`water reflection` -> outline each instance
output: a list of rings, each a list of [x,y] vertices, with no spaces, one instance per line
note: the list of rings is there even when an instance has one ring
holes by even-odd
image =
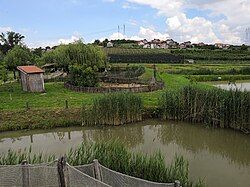
[[[170,121],[166,122],[158,120],[150,120],[140,123],[116,127],[85,127],[56,129],[49,131],[40,130],[38,131],[21,131],[5,133],[0,133],[0,153],[4,153],[11,149],[17,150],[32,146],[32,151],[37,152],[52,153],[58,155],[62,155],[70,149],[78,146],[81,142],[104,141],[112,139],[118,139],[125,143],[128,147],[134,151],[141,151],[148,154],[152,154],[159,150],[163,153],[167,162],[172,160],[176,153],[182,155],[189,160],[190,166],[190,176],[195,179],[204,177],[208,186],[243,186],[249,182],[250,174],[250,136],[245,135],[231,130],[219,129],[208,129],[199,125],[193,125],[186,123],[175,123]]]
[[[195,155],[203,150],[205,150],[211,153],[218,154],[238,164],[249,165],[250,163],[250,136],[242,134],[238,132],[234,132],[230,130],[222,129],[211,129],[194,125],[190,125],[183,123],[173,123],[173,121],[171,125],[162,125],[158,132],[159,137],[164,145],[172,143],[176,143],[186,149],[193,152]]]

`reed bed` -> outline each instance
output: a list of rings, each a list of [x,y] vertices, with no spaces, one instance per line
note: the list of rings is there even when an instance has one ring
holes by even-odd
[[[83,119],[83,125],[91,125],[95,124],[102,125],[121,125],[135,122],[142,121],[142,114],[143,106],[142,101],[140,97],[133,94],[131,93],[126,92],[122,93],[109,93],[95,99],[94,100],[93,105],[91,109],[83,109],[82,117]]]
[[[228,91],[215,88],[213,89],[202,89],[194,85],[184,86],[181,90],[169,90],[164,93],[161,97],[159,101],[159,106],[161,114],[164,119],[178,120],[183,121],[194,122],[207,124],[215,127],[230,128],[242,131],[248,133],[250,132],[250,92],[245,91],[233,90]]]
[[[78,148],[69,150],[69,151],[66,155],[68,163],[72,165],[80,165],[92,163],[93,159],[98,159],[101,164],[113,170],[136,177],[152,181],[165,183],[172,182],[178,179],[184,187],[187,186],[204,186],[204,183],[200,181],[196,182],[191,181],[188,176],[189,171],[188,168],[188,162],[181,156],[176,156],[172,163],[166,164],[164,159],[161,153],[159,152],[151,156],[140,153],[134,153],[128,150],[125,145],[117,141],[112,140],[107,142],[86,143],[82,143]],[[10,150],[6,155],[0,155],[0,165],[5,164],[11,165],[12,164],[20,164],[22,160],[28,160],[29,163],[39,163],[51,161],[55,158],[53,155],[49,156],[45,156],[44,154],[32,154],[30,150],[27,152],[21,152],[17,153]]]

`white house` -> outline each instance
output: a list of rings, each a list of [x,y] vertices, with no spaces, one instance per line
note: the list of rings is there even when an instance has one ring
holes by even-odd
[[[107,48],[111,48],[115,46],[114,45],[112,42],[108,42],[107,44]]]

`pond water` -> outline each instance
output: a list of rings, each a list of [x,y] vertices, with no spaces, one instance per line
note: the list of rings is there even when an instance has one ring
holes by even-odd
[[[216,84],[215,86],[222,89],[228,90],[232,89],[236,89],[237,87],[237,89],[250,91],[250,82],[245,82],[243,83],[229,84],[230,83]]]
[[[0,133],[0,154],[5,153],[10,149],[16,150],[23,149],[31,146],[33,151],[38,153],[42,152],[47,154],[52,153],[58,155],[66,153],[71,147],[75,147],[83,141],[106,141],[113,138],[118,139],[125,143],[127,147],[135,151],[141,151],[148,154],[151,154],[159,150],[164,154],[166,162],[170,162],[176,154],[181,154],[189,161],[190,167],[190,177],[193,179],[203,178],[207,185],[213,187],[238,187],[250,185],[250,136],[232,130],[220,129],[211,129],[198,125],[194,125],[186,123],[179,123],[168,121],[152,120],[148,120],[143,122],[124,126],[112,127],[82,127],[72,128],[54,129],[50,131],[23,131]]]

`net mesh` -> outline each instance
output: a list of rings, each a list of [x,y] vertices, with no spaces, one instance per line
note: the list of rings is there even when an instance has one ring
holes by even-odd
[[[57,167],[47,166],[40,166],[36,167],[30,167],[28,168],[29,172],[29,180],[30,186],[47,186],[54,187],[59,186],[58,174]]]
[[[1,166],[0,169],[0,186],[4,187],[7,186],[21,186],[22,184],[22,168],[19,166]]]
[[[101,165],[100,166],[102,177],[102,181],[105,183],[111,185],[109,186],[118,187],[133,186],[140,187],[173,187],[175,186],[174,183],[157,183],[129,176],[112,170]]]
[[[106,184],[91,177],[86,174],[85,174],[73,167],[68,165],[69,180],[69,186],[79,187],[86,186],[93,187],[91,186],[100,187],[108,187],[110,186]]]
[[[99,164],[97,166],[99,169],[101,176],[101,180],[95,179],[94,163],[85,165],[75,166],[70,166],[67,162],[64,171],[64,175],[66,184],[71,187],[86,186],[109,187],[107,186],[120,187],[132,186],[141,187],[173,187],[176,185],[173,183],[157,183],[133,177],[114,171]],[[58,171],[57,162],[47,163],[49,164],[25,165],[18,165],[6,166],[0,165],[0,187],[19,186],[29,186],[31,187],[36,186],[53,187],[60,186],[60,183]]]
[[[83,173],[84,173],[94,178],[95,177],[94,174],[94,164],[93,163],[91,164],[83,165],[75,166],[75,168]]]

